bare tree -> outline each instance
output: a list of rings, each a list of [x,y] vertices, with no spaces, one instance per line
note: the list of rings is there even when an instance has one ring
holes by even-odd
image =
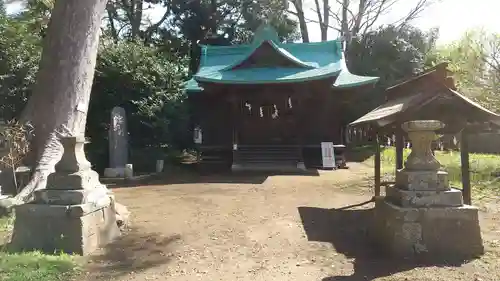
[[[307,20],[306,20],[304,11],[303,6],[303,1],[301,0],[290,0],[290,1],[293,5],[295,9],[295,11],[291,11],[289,10],[290,13],[296,16],[297,16],[299,22],[300,32],[301,30],[302,41],[305,43],[309,42],[309,36],[307,26]]]
[[[355,37],[361,34],[364,34],[373,29],[382,16],[388,13],[392,9],[394,5],[404,0],[360,0],[356,1],[344,0],[335,0],[339,6],[337,11],[330,10],[330,14],[333,18],[335,22],[334,28],[339,31],[340,34],[344,39],[347,45]],[[390,24],[392,24],[401,26],[417,18],[426,7],[431,4],[435,0],[418,0],[410,10],[398,20]]]
[[[33,125],[35,134],[32,141],[33,154],[36,159],[36,167],[31,180],[15,198],[21,202],[29,200],[33,191],[45,188],[48,175],[54,171],[54,166],[61,159],[63,148],[59,141],[61,137],[80,135],[84,134],[87,114],[96,61],[102,15],[105,9],[107,0],[59,0],[55,2],[44,43],[40,66],[34,91],[22,116],[22,120]]]
[[[164,5],[165,9],[161,18],[155,22],[149,22],[145,15],[148,10],[158,8],[157,4],[153,4],[159,1],[141,0],[109,0],[106,7],[106,19],[110,34],[115,41],[118,41],[119,37],[124,35],[125,32],[127,38],[134,40],[140,37],[147,41],[152,35],[167,19],[171,13],[169,5]],[[163,4],[161,0],[159,4]]]
[[[307,23],[313,22],[318,24],[321,32],[321,41],[327,40],[327,34],[330,29],[337,31],[340,36],[344,38],[344,42],[347,44],[354,38],[359,35],[364,34],[375,28],[380,21],[381,17],[390,12],[395,5],[404,1],[402,0],[314,0],[315,8],[313,9],[317,16],[317,19],[307,18],[303,10],[303,0],[289,0],[294,6],[296,11],[288,11],[297,17],[301,26],[301,32],[306,34],[308,40],[308,31],[303,29],[302,26],[306,26]],[[412,4],[410,9],[399,19],[391,23],[395,25],[402,26],[415,19],[431,4],[440,0],[415,0]]]
[[[323,0],[323,6],[321,10],[320,4],[320,0],[314,0],[315,2],[316,8],[316,12],[318,17],[318,21],[321,33],[321,41],[327,41],[328,37],[327,35],[328,33],[330,14],[330,9],[329,0]]]

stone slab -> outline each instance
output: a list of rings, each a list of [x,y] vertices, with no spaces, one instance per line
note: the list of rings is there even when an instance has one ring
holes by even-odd
[[[87,210],[80,212],[81,216],[76,216],[75,212],[71,212],[73,206],[60,206],[54,205],[32,204],[21,205],[16,207],[16,217],[12,239],[12,245],[14,249],[19,251],[36,250],[40,250],[49,253],[59,252],[61,251],[72,254],[88,255],[113,240],[121,234],[116,223],[115,211],[113,203],[109,203],[103,207],[94,207],[87,204],[74,209]]]
[[[441,191],[421,191],[405,190],[398,188],[394,186],[388,186],[386,190],[386,195],[388,200],[393,203],[399,206],[406,207],[459,207],[463,205],[463,199],[462,192],[457,189],[453,189]]]
[[[386,251],[393,256],[407,258],[422,256],[428,259],[466,259],[480,256],[484,251],[478,216],[478,209],[474,207],[465,205],[458,207],[430,208],[404,208],[383,200],[378,200],[376,203],[374,219],[370,234],[376,244],[380,246],[380,249]]]
[[[41,212],[44,216],[55,217],[71,217],[76,218],[87,215],[112,204],[113,200],[109,197],[102,197],[97,202],[75,205],[58,205],[40,204],[32,203],[20,205],[15,206],[15,214],[22,213],[27,215],[30,214],[36,216]]]
[[[133,176],[133,169],[130,167],[124,166],[126,167],[110,168],[106,168],[104,171],[104,177],[109,178],[132,178]]]
[[[95,202],[101,198],[107,196],[110,192],[103,184],[93,189],[73,190],[63,190],[49,189],[39,190],[34,192],[34,203],[42,203],[54,205],[76,205]]]
[[[109,157],[110,163],[109,168],[116,168],[123,167],[127,164],[128,156],[128,134],[126,117],[126,113],[124,108],[120,107],[114,107],[111,112],[111,116],[109,132]]]
[[[428,190],[449,190],[449,186],[448,173],[444,171],[411,171],[403,169],[396,172],[396,185],[402,189],[423,191]]]
[[[47,183],[47,189],[64,190],[71,190],[92,189],[103,186],[100,182],[98,173],[94,171],[89,169],[76,172],[69,174],[56,172],[49,175]]]

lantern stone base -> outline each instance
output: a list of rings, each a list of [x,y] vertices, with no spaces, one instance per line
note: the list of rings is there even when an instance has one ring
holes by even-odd
[[[396,172],[396,184],[399,188],[409,190],[448,190],[449,188],[448,173],[444,171],[411,171],[403,169]]]
[[[40,250],[49,253],[59,252],[61,251],[72,254],[87,255],[91,253],[100,247],[110,242],[121,234],[117,226],[114,204],[110,197],[104,197],[108,200],[101,200],[97,203],[89,203],[77,205],[65,205],[31,204],[20,205],[15,208],[16,217],[13,235],[11,245],[16,250]]]
[[[463,198],[462,193],[459,189],[440,190],[434,191],[430,190],[420,191],[411,191],[398,188],[394,186],[388,186],[386,190],[386,199],[391,202],[399,206],[406,207],[459,207],[463,205]]]
[[[377,200],[375,208],[374,223],[371,232],[372,237],[382,250],[388,251],[388,254],[399,257],[416,257],[423,256],[427,259],[466,258],[476,257],[484,253],[478,217],[478,208],[466,205],[454,207],[408,208],[395,205],[385,200]]]

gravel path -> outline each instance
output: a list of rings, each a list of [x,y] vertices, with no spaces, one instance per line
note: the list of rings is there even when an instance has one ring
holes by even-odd
[[[171,281],[214,280],[232,281],[237,280],[301,280],[327,281],[342,280],[352,281],[363,280],[500,280],[499,252],[494,244],[498,229],[497,217],[490,213],[483,213],[487,241],[495,251],[491,251],[484,258],[459,267],[423,267],[375,258],[364,241],[366,226],[369,220],[371,203],[345,211],[338,208],[367,201],[372,197],[371,168],[361,164],[352,163],[349,170],[321,171],[318,175],[298,176],[228,176],[186,177],[179,174],[179,181],[154,185],[114,189],[117,200],[128,207],[132,214],[132,227],[128,233],[91,259],[88,265],[88,272],[83,280],[167,280]]]

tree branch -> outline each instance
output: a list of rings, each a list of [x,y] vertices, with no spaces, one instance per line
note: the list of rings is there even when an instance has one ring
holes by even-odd
[[[148,27],[145,32],[145,35],[148,35],[148,37],[160,27],[166,20],[170,14],[170,7],[167,7],[167,9],[160,20],[156,23]]]

